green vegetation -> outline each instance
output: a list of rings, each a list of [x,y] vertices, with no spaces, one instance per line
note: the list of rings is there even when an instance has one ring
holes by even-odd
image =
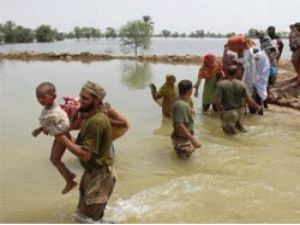
[[[150,41],[153,34],[153,23],[149,17],[148,16],[144,16],[142,20],[136,20],[128,22],[127,24],[122,27],[121,27],[119,35],[121,43],[121,46],[126,50],[129,48],[133,48],[134,50],[135,55],[137,55],[138,48],[144,49],[148,49],[150,45]]]
[[[32,42],[35,38],[35,33],[29,28],[25,28],[21,26],[17,26],[15,30],[16,38],[16,42],[21,43],[28,43]]]
[[[64,35],[63,33],[59,33],[56,29],[52,29],[49,25],[42,25],[40,26],[35,30],[18,25],[18,26],[12,21],[7,21],[6,23],[2,24],[0,24],[0,43],[4,42],[5,43],[29,43],[34,41],[35,40],[38,42],[51,42],[55,40],[62,40],[64,39]]]
[[[51,29],[52,28],[48,25],[43,25],[39,26],[36,30],[36,38],[37,42],[53,42],[55,39],[55,31]]]
[[[102,33],[100,29],[93,27],[74,27],[73,30],[67,33],[59,32],[57,29],[53,28],[49,25],[40,25],[37,29],[26,28],[20,25],[15,24],[13,21],[6,21],[4,24],[0,23],[0,43],[28,43],[36,41],[39,42],[47,42],[60,41],[66,38],[86,39],[107,38],[105,39],[114,38],[120,38],[121,44],[125,49],[130,47],[134,49],[136,55],[138,48],[145,49],[149,47],[151,37],[176,38],[204,38],[208,37],[213,38],[227,38],[235,34],[235,32],[231,32],[226,34],[216,33],[211,32],[200,29],[192,31],[188,34],[175,31],[174,32],[164,28],[160,33],[154,35],[154,24],[151,17],[145,14],[140,20],[130,21],[125,25],[119,29],[116,29],[112,27],[106,27],[106,30]],[[245,34],[251,38],[256,38],[255,33],[256,29],[252,28]],[[276,32],[282,38],[288,38],[288,32]]]
[[[100,38],[102,34],[101,35],[101,31],[102,30],[91,27],[81,27],[75,26],[72,33],[71,31],[67,37],[70,38],[77,38],[78,40],[82,38],[90,39],[92,38],[97,39],[95,38]]]
[[[112,38],[116,38],[118,35],[115,30],[114,28],[108,27],[106,29],[105,35],[104,33],[106,39]]]

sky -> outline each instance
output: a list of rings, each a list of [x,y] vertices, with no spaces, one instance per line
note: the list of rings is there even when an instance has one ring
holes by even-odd
[[[295,22],[300,22],[300,0],[0,0],[0,24],[12,19],[17,24],[26,27],[34,29],[43,24],[47,24],[61,32],[67,32],[72,31],[75,26],[85,26],[99,28],[103,33],[107,27],[112,27],[118,29],[129,21],[141,19],[143,15],[149,15],[153,20],[155,33],[159,33],[164,29],[180,33],[184,32],[188,34],[193,31],[202,29],[206,31],[225,34],[230,32],[241,33],[247,33],[252,28],[264,30],[270,25],[274,25],[277,31],[289,31],[289,25]]]

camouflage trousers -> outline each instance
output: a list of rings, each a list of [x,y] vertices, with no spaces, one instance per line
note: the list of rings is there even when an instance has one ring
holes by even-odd
[[[231,110],[223,111],[221,115],[222,125],[223,130],[227,133],[234,134],[235,132],[235,128],[237,128],[240,130],[244,130],[244,128],[242,124],[243,117],[245,110],[243,107],[242,108],[236,109]]]
[[[177,154],[180,158],[189,158],[191,155],[195,150],[194,146],[192,144],[189,140],[182,137],[177,137],[176,135],[172,134],[171,137],[173,147]]]
[[[112,193],[116,180],[116,179],[113,173],[112,167],[105,166],[100,169],[85,170],[81,180],[80,187],[80,195],[79,199],[78,208],[79,212],[85,216],[89,217],[94,220],[100,220],[103,216],[105,208],[109,198]]]

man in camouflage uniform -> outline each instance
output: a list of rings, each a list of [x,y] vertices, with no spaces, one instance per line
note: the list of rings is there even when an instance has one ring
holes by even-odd
[[[253,99],[248,94],[246,85],[241,81],[235,78],[237,71],[237,66],[231,65],[228,69],[228,80],[222,80],[217,84],[216,93],[216,102],[218,111],[221,111],[222,128],[225,133],[232,134],[236,134],[235,127],[242,132],[246,132],[246,130],[242,124],[242,120],[244,112],[244,103],[246,102],[256,109],[260,112],[262,110],[261,106],[257,105]]]
[[[192,114],[192,108],[189,101],[193,92],[193,86],[191,80],[181,80],[178,85],[179,93],[180,97],[173,103],[172,110],[172,115],[173,125],[174,129],[171,135],[172,143],[177,154],[181,158],[189,158],[196,148],[200,148],[201,146],[200,142],[193,136],[193,123],[194,125]]]
[[[107,116],[102,111],[98,110],[106,93],[103,88],[97,84],[90,81],[87,81],[80,91],[80,101],[81,105],[79,110],[84,116],[81,126],[80,132],[75,143],[70,140],[64,135],[57,136],[56,139],[64,143],[67,148],[76,156],[79,158],[80,162],[84,169],[84,172],[81,180],[79,201],[77,211],[74,218],[81,222],[93,223],[102,219],[105,207],[112,192],[116,181],[112,171],[113,159],[110,150],[112,143],[112,129],[111,124]]]

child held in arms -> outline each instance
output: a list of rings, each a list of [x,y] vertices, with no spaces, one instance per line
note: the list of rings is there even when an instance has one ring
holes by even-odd
[[[40,123],[40,127],[32,131],[32,135],[36,137],[42,132],[47,135],[56,136],[64,133],[70,138],[69,130],[70,126],[70,122],[67,113],[55,102],[56,96],[56,88],[52,83],[48,82],[44,82],[37,86],[36,91],[36,96],[39,103],[44,107],[39,118]],[[63,144],[56,140],[55,139],[52,146],[50,160],[60,173],[66,181],[66,185],[62,191],[62,194],[66,194],[78,184],[73,179],[77,176],[69,170],[61,160],[66,148]]]

